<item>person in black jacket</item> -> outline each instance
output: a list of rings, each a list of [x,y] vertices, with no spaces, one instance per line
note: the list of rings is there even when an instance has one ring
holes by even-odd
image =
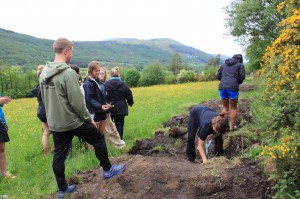
[[[86,106],[88,110],[96,124],[99,131],[100,130],[102,134],[104,129],[100,126],[100,122],[105,120],[107,111],[109,110],[111,106],[108,102],[106,97],[106,93],[104,85],[99,81],[100,67],[101,67],[100,63],[96,61],[93,61],[88,64],[88,74],[83,84],[84,89]]]
[[[126,83],[122,82],[120,78],[119,67],[115,67],[111,69],[110,74],[110,78],[105,84],[105,89],[106,87],[108,101],[114,106],[110,109],[111,113],[111,117],[115,124],[121,139],[123,139],[123,131],[125,120],[125,116],[129,115],[128,114],[128,105],[131,106],[134,104],[132,92]]]
[[[49,138],[51,133],[48,126],[47,121],[45,108],[41,95],[40,86],[38,83],[36,87],[33,91],[32,89],[32,93],[37,99],[38,103],[37,116],[41,122],[42,124],[43,133],[42,138],[43,154],[44,156],[48,155],[49,147],[48,149],[49,142]],[[39,80],[40,74],[41,74],[44,67],[43,65],[39,65],[37,68],[37,77]],[[54,144],[52,144],[51,151],[52,153],[54,150]]]
[[[243,63],[243,58],[241,54],[235,54],[232,58],[225,60],[225,63],[221,65],[221,66],[218,71],[217,76],[218,80],[220,80],[219,87],[219,93],[220,97],[222,100],[223,108],[222,113],[223,113],[227,116],[228,116],[229,109],[229,105],[231,110],[230,119],[230,131],[234,131],[237,127],[235,125],[235,121],[237,117],[237,109],[239,90],[239,85],[242,84],[245,78],[245,69]]]
[[[207,163],[207,158],[205,153],[204,146],[206,140],[208,136],[213,135],[209,139],[215,141],[215,155],[218,156],[223,154],[223,139],[222,134],[226,133],[226,127],[228,126],[228,122],[227,117],[223,116],[226,114],[220,114],[214,110],[208,107],[198,105],[192,108],[190,112],[188,124],[188,137],[186,153],[187,157],[189,161],[194,162],[196,157],[195,148],[195,138],[197,134],[198,140],[198,145],[197,150],[198,148],[203,163]]]

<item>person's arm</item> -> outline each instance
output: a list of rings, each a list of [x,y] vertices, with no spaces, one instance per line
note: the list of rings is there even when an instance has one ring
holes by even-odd
[[[87,104],[88,104],[93,107],[93,108],[97,110],[100,109],[101,109],[102,105],[103,104],[99,104],[101,103],[95,99],[94,94],[96,92],[94,88],[96,88],[92,85],[94,84],[84,84],[85,97],[86,103]]]
[[[245,78],[245,69],[243,64],[241,64],[241,66],[239,68],[239,84],[242,84]]]
[[[216,137],[217,137],[221,134],[219,133],[215,133],[209,138],[212,139],[214,141]]]
[[[92,120],[91,116],[88,111],[85,105],[83,96],[80,90],[78,79],[76,74],[75,71],[72,70],[67,76],[65,82],[66,86],[66,90],[68,98],[68,100],[70,104],[73,109],[77,114],[83,121],[88,121],[92,122]]]
[[[203,162],[203,163],[207,163],[207,159],[204,147],[205,143],[205,141],[201,140],[203,139],[198,138],[198,145],[197,149],[198,149]]]
[[[127,86],[124,82],[125,86],[125,97],[129,106],[132,106],[134,103],[132,92],[128,86],[128,84]]]
[[[0,97],[0,103],[3,107],[3,105],[9,103],[10,102],[12,98],[8,96],[3,96],[5,97]]]
[[[222,66],[220,66],[217,73],[217,79],[220,80],[221,80],[222,76]]]

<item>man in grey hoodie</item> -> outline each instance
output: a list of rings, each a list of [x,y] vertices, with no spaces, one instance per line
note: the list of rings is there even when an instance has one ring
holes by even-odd
[[[58,194],[58,198],[63,198],[65,192],[72,192],[76,191],[76,185],[72,185],[68,186],[65,180],[65,162],[73,137],[76,136],[92,145],[94,147],[96,156],[98,158],[103,169],[103,177],[107,179],[124,171],[126,167],[125,164],[113,165],[109,161],[107,149],[103,134],[99,132],[84,103],[84,98],[80,90],[78,79],[74,70],[72,70],[68,64],[72,58],[73,46],[72,42],[65,38],[59,38],[54,42],[53,47],[55,54],[55,58],[53,62],[47,62],[40,78],[41,95],[45,106],[48,124],[50,130],[53,134],[53,137],[55,148],[52,166],[55,175],[59,190]]]

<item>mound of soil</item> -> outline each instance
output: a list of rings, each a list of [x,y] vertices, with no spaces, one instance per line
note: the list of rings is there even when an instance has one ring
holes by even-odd
[[[113,199],[122,198],[126,199],[139,198],[151,199],[155,198],[190,199],[198,198],[217,199],[231,199],[235,198],[242,199],[271,198],[272,194],[269,183],[260,166],[254,161],[242,158],[241,155],[242,147],[247,148],[243,145],[240,137],[226,136],[224,143],[225,156],[219,157],[213,157],[210,152],[209,163],[203,164],[199,164],[200,157],[196,158],[198,163],[192,163],[186,160],[185,154],[185,150],[187,138],[187,130],[188,114],[184,114],[174,117],[163,124],[163,128],[157,130],[153,139],[149,139],[137,140],[134,146],[123,157],[112,158],[112,162],[116,163],[121,162],[126,163],[127,168],[125,172],[105,181],[102,177],[102,169],[98,168],[78,173],[69,179],[70,183],[76,183],[78,187],[77,191],[69,196],[76,199],[86,198]],[[250,100],[239,100],[239,114],[238,123],[240,128],[244,122],[248,122],[252,119],[249,113],[250,107]],[[211,107],[218,111],[222,108],[219,100],[211,100],[201,104]],[[49,197],[56,197],[55,194]]]
[[[260,169],[255,162],[244,159],[234,164],[225,158],[217,158],[206,164],[201,164],[191,163],[184,160],[177,160],[167,157],[159,157],[136,155],[127,155],[120,158],[117,158],[113,161],[120,162],[126,162],[127,166],[127,170],[122,174],[114,177],[108,180],[102,180],[101,169],[90,170],[73,177],[80,182],[77,192],[71,194],[71,198],[106,198],[115,199],[122,198],[127,199],[138,198],[152,199],[159,198],[186,199],[201,198],[213,199],[224,198],[236,198],[240,199],[259,198],[271,198],[269,186]]]
[[[258,86],[257,85],[247,84],[240,84],[239,87],[240,91],[248,91],[252,90],[257,89]]]

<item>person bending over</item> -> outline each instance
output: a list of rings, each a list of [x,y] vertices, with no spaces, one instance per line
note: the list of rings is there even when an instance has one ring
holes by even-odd
[[[188,139],[186,153],[187,157],[189,161],[194,162],[196,157],[195,148],[195,138],[197,134],[198,140],[198,145],[197,149],[198,149],[203,162],[203,163],[207,163],[207,158],[205,153],[204,144],[205,146],[205,141],[209,135],[211,135],[210,139],[215,140],[215,155],[218,156],[223,154],[223,140],[222,136],[226,131],[228,118],[223,115],[225,114],[220,114],[214,110],[208,107],[198,105],[191,109],[188,124]]]

